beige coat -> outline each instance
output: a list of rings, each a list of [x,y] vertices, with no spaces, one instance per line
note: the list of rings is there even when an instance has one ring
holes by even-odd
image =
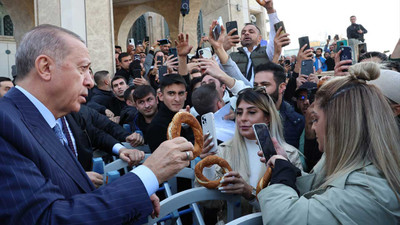
[[[322,167],[324,163],[324,157],[314,168],[314,173],[297,178],[296,184],[301,194],[300,198],[292,188],[282,184],[276,184],[269,186],[260,192],[258,196],[260,203],[264,224],[284,224],[289,225],[294,224],[298,225],[305,224],[385,224],[400,224],[400,204],[394,193],[380,171],[371,163],[363,165],[333,181],[327,188],[317,189],[325,177],[322,173]]]

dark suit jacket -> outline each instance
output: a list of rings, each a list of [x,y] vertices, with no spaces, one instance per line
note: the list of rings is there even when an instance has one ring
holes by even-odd
[[[78,155],[78,160],[86,172],[87,171],[92,171],[93,165],[93,147],[104,151],[112,155],[112,148],[116,143],[120,142],[114,138],[110,135],[104,131],[99,129],[89,122],[84,120],[80,114],[75,112],[73,112],[65,116],[68,123],[71,131],[75,139],[76,148]]]
[[[71,152],[66,150],[37,109],[18,89],[12,88],[0,101],[0,175],[1,179],[0,186],[0,220],[2,224],[118,224],[136,221],[150,214],[152,210],[152,206],[146,190],[140,179],[134,173],[128,173],[114,182],[99,189],[95,190],[85,172]]]

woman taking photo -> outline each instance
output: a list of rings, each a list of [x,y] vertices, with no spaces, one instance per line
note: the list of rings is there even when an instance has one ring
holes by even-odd
[[[268,166],[274,166],[270,185],[259,193],[258,197],[261,207],[264,224],[398,224],[400,220],[400,151],[399,130],[393,117],[391,109],[387,101],[375,85],[369,85],[365,82],[379,77],[380,72],[379,65],[372,63],[360,63],[350,67],[348,76],[334,78],[326,82],[318,91],[315,96],[313,129],[315,130],[320,151],[324,152],[322,159],[314,168],[314,173],[295,178],[299,174],[287,160],[283,146],[274,143],[278,154],[272,157],[268,162]]]
[[[204,169],[204,175],[209,179],[215,180],[217,178],[223,177],[222,184],[227,184],[227,186],[220,187],[219,190],[224,193],[239,194],[247,201],[242,201],[242,214],[247,214],[253,212],[253,206],[258,207],[258,203],[255,197],[255,188],[260,178],[262,177],[266,170],[265,164],[260,163],[257,153],[259,149],[253,129],[252,125],[256,123],[264,123],[268,124],[271,136],[276,138],[278,142],[285,147],[289,160],[296,166],[301,169],[301,162],[296,148],[286,143],[283,137],[283,130],[282,123],[273,101],[266,93],[264,86],[255,90],[251,88],[244,89],[239,92],[236,104],[236,128],[234,136],[230,141],[223,143],[219,145],[216,154],[228,162],[234,170],[224,175],[220,171],[215,169],[215,166]],[[205,157],[212,146],[209,146],[209,138],[205,140],[205,145],[202,156]]]

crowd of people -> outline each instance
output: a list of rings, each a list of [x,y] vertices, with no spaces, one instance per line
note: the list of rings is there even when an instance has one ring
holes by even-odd
[[[126,52],[115,45],[116,72],[103,70],[92,71],[88,50],[79,36],[65,29],[49,25],[39,25],[24,35],[16,54],[17,77],[13,81],[7,78],[0,78],[0,116],[2,125],[0,129],[0,173],[3,181],[0,185],[0,220],[6,224],[99,224],[145,223],[147,216],[158,216],[160,205],[156,192],[160,184],[174,176],[193,159],[194,135],[190,127],[182,126],[181,137],[167,141],[167,127],[176,113],[182,111],[189,112],[200,121],[202,115],[224,111],[224,124],[215,123],[217,143],[212,141],[214,137],[208,133],[204,135],[204,145],[200,159],[216,154],[229,163],[233,170],[225,174],[216,166],[205,168],[203,174],[210,179],[223,178],[219,190],[223,193],[242,195],[242,216],[260,210],[265,224],[396,224],[400,222],[400,46],[400,38],[390,58],[379,52],[366,52],[359,56],[356,64],[352,65],[352,60],[340,60],[341,51],[337,51],[338,37],[327,41],[325,49],[300,46],[297,56],[282,57],[282,48],[291,42],[288,34],[273,26],[279,19],[272,0],[258,1],[267,11],[271,28],[267,45],[260,46],[262,38],[260,30],[255,24],[246,23],[240,31],[233,29],[228,34],[222,24],[219,38],[214,37],[213,29],[220,24],[214,20],[210,26],[208,36],[202,38],[193,56],[188,34],[179,34],[174,42],[170,41],[129,45]],[[112,183],[104,185],[102,175],[92,171],[94,150],[100,150],[119,157],[135,168]],[[266,159],[259,147],[252,125],[258,123],[267,123],[277,155]],[[224,224],[224,206],[219,201],[202,205],[207,213],[206,224]],[[356,24],[356,16],[351,16],[352,25],[347,29],[349,38],[364,42],[365,27]],[[268,167],[273,167],[270,184],[257,195],[255,188]],[[301,72],[301,62],[305,60],[314,60],[314,73],[306,75]],[[191,189],[191,183],[181,179],[178,183],[178,190]],[[231,125],[233,132],[221,133],[227,124]],[[334,76],[321,76],[321,72],[333,70]],[[142,164],[146,152],[152,154]],[[210,48],[203,48],[203,43],[208,43]],[[203,52],[210,50],[212,58]]]

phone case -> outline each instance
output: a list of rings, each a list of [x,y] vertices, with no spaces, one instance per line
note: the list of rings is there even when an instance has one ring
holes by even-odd
[[[238,28],[237,23],[237,21],[230,21],[226,23],[226,33],[228,33],[235,28],[237,29]],[[232,37],[234,35],[238,35],[238,30],[236,30],[236,31],[232,33]]]
[[[213,141],[214,145],[212,149],[208,152],[215,152],[217,149],[218,144],[217,143],[216,133],[215,129],[214,114],[210,112],[211,113],[209,113],[202,115],[201,119],[202,125],[203,134],[205,134],[210,133],[210,134],[213,138],[212,143]]]
[[[306,48],[304,50],[310,49],[310,45],[308,36],[304,36],[306,37],[300,37],[299,40],[299,47],[301,48],[306,44],[307,44]]]
[[[340,57],[340,61],[347,60],[352,60],[352,48],[349,46],[344,46],[339,49],[341,50]],[[349,64],[345,64],[348,65],[352,65],[350,62]]]
[[[282,29],[281,33],[284,33],[282,34],[286,33],[286,32],[283,21],[281,21],[279,22],[275,24],[274,23],[274,28],[276,32],[277,32],[280,27],[282,27]]]
[[[313,64],[313,60],[303,60],[301,63],[301,69],[300,74],[307,75],[307,76],[314,72]]]
[[[198,50],[198,54],[204,58],[210,59],[212,58],[212,54],[210,48],[206,47],[208,48],[205,48]]]
[[[163,79],[165,74],[167,74],[167,66],[160,66],[159,69],[159,81],[161,82]]]

